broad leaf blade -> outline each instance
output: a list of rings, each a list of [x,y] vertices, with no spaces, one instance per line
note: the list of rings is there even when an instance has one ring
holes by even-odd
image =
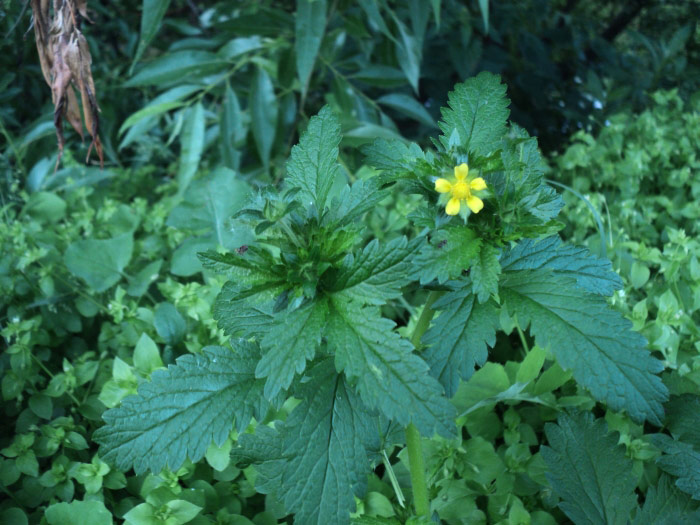
[[[633,510],[637,505],[634,489],[637,483],[631,460],[626,457],[624,447],[618,445],[618,436],[607,431],[607,426],[603,420],[594,420],[591,413],[559,416],[557,425],[549,423],[544,427],[550,447],[541,447],[541,452],[549,470],[547,477],[555,492],[563,499],[559,506],[570,519],[578,525],[626,525]]]
[[[302,100],[304,99],[308,88],[309,81],[318,52],[324,35],[326,22],[326,0],[298,0],[297,5],[295,31],[295,47],[297,71],[302,90]]]
[[[406,427],[412,421],[424,436],[431,436],[436,432],[450,438],[454,433],[454,409],[444,396],[443,389],[436,380],[429,375],[426,363],[412,351],[412,346],[407,340],[401,339],[393,330],[394,322],[381,317],[378,309],[369,307],[363,308],[359,304],[333,301],[328,328],[329,346],[335,350],[336,367],[343,371],[357,389],[364,403],[371,408],[377,408],[389,418]]]
[[[139,43],[129,73],[131,74],[135,65],[140,59],[146,49],[160,28],[162,20],[170,4],[170,0],[143,0],[142,14],[141,19],[141,33]]]
[[[478,75],[457,86],[448,96],[448,108],[443,108],[442,113],[443,120],[438,124],[443,133],[441,140],[445,147],[449,149],[449,140],[455,130],[459,135],[460,140],[459,144],[469,152],[482,156],[486,156],[500,146],[500,142],[506,130],[506,123],[509,113],[505,85],[500,82],[500,77],[487,72],[483,72]]]
[[[672,478],[663,474],[659,479],[656,486],[650,486],[645,495],[644,507],[638,511],[631,525],[689,525],[700,522],[700,512],[698,508],[699,504],[674,487]]]
[[[260,440],[257,428],[255,437],[243,441],[245,445],[256,440],[264,443],[253,444],[252,456],[257,451],[267,454],[266,460],[255,468],[260,473],[255,486],[260,492],[273,494],[277,500],[281,501],[286,509],[295,513],[295,524],[306,525],[346,524],[350,522],[350,514],[355,508],[354,495],[362,496],[371,467],[365,450],[377,447],[377,423],[354,392],[334,370],[332,361],[326,360],[312,370],[310,381],[295,395],[303,399],[279,428],[279,434],[266,432]],[[268,455],[276,449],[278,457]]]
[[[590,292],[603,295],[611,295],[616,290],[621,289],[623,284],[621,279],[617,273],[613,271],[610,261],[596,257],[584,248],[562,243],[558,236],[553,236],[542,240],[528,239],[523,239],[514,247],[505,251],[499,259],[504,272],[522,270],[533,270],[543,268],[548,268],[558,275],[573,277],[581,287]]]
[[[425,243],[420,252],[414,259],[414,269],[422,284],[426,284],[436,279],[442,284],[449,279],[455,279],[461,276],[464,271],[470,268],[480,251],[481,241],[470,229],[463,227],[456,227],[436,231],[431,237],[429,243]]]
[[[496,331],[500,325],[498,311],[493,301],[479,303],[470,286],[466,286],[462,289],[449,292],[437,300],[432,307],[440,312],[421,341],[427,346],[422,355],[430,367],[430,373],[444,386],[447,396],[451,397],[456,393],[460,379],[467,380],[473,375],[476,366],[483,366],[488,356],[488,347],[494,347]]]
[[[137,474],[148,470],[157,473],[167,466],[172,470],[177,470],[187,457],[195,462],[202,458],[212,441],[220,447],[231,432],[234,420],[239,431],[243,430],[253,416],[262,417],[268,405],[261,394],[264,382],[255,378],[254,370],[258,357],[258,350],[253,344],[240,341],[236,351],[220,347],[207,347],[198,355],[184,355],[166,370],[158,370],[153,373],[151,382],[140,385],[138,395],[125,398],[119,407],[106,411],[103,417],[107,424],[96,431],[93,438],[101,445],[101,457],[106,461],[112,462],[121,470],[126,470],[132,466]]]
[[[365,304],[380,305],[391,299],[399,297],[401,288],[410,282],[411,257],[415,254],[420,244],[414,241],[409,243],[405,237],[400,237],[382,245],[375,239],[366,246],[362,252],[358,254],[356,258],[349,257],[344,260],[340,269],[329,278],[329,291]]]
[[[516,315],[523,328],[529,324],[538,346],[551,349],[563,369],[571,369],[577,382],[589,389],[595,398],[606,403],[614,410],[626,410],[635,421],[647,420],[660,426],[663,415],[663,404],[668,396],[668,391],[657,374],[663,370],[663,364],[652,357],[646,348],[646,342],[641,335],[631,330],[631,323],[607,305],[603,297],[582,290],[573,279],[556,274],[546,269],[504,272],[499,294],[511,315]]]
[[[338,146],[341,140],[340,125],[338,119],[333,113],[329,106],[325,106],[317,115],[311,118],[307,129],[302,135],[298,145],[292,148],[290,159],[287,163],[287,171],[286,182],[289,187],[300,189],[300,198],[306,206],[312,201],[319,211],[323,211],[330,190],[339,172],[338,159]]]
[[[92,239],[75,241],[69,245],[64,256],[65,263],[70,272],[82,279],[97,292],[104,292],[119,281],[122,277],[122,272],[131,259],[133,248],[133,237],[130,232],[116,237],[104,240]]]
[[[285,311],[275,316],[272,325],[261,341],[263,355],[256,368],[256,377],[266,378],[264,392],[265,398],[272,399],[282,390],[286,390],[293,380],[295,373],[302,373],[306,367],[306,363],[314,358],[317,349],[320,344],[327,316],[328,310],[326,301],[318,301],[290,312]]]
[[[499,276],[501,272],[501,268],[498,257],[499,253],[498,249],[491,245],[483,245],[473,263],[470,275],[474,292],[477,296],[480,303],[487,302],[492,295],[497,295]]]

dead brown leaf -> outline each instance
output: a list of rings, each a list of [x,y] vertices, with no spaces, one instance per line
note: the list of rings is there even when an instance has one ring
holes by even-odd
[[[87,0],[41,0],[30,0],[34,18],[35,38],[43,75],[52,92],[52,98],[54,105],[54,121],[57,137],[58,150],[57,169],[61,159],[65,143],[63,132],[63,122],[64,116],[84,140],[83,121],[91,140],[86,159],[88,163],[93,146],[98,154],[101,168],[104,162],[102,146],[99,136],[99,109],[91,68],[92,61],[87,41],[81,31],[82,20],[92,22],[87,15]],[[74,89],[80,93],[81,103],[79,106]],[[82,106],[82,121],[80,106]]]

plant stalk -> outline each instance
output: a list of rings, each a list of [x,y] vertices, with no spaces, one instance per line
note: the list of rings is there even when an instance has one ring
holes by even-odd
[[[407,448],[409,457],[409,465],[416,516],[429,516],[429,501],[424,460],[422,450],[420,433],[413,423],[409,423],[405,431]],[[411,342],[416,350],[420,350],[420,342],[432,319],[435,312],[432,308],[433,304],[442,293],[434,291],[429,294],[422,312],[418,320],[411,338]]]

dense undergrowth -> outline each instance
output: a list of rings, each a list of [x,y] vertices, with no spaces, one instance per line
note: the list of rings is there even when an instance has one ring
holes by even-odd
[[[90,524],[254,524],[299,523],[419,523],[401,412],[378,401],[381,428],[362,449],[367,465],[331,515],[304,507],[316,489],[294,495],[292,467],[270,462],[269,437],[281,431],[280,442],[305,424],[300,414],[311,391],[323,392],[334,365],[314,361],[309,387],[300,368],[267,363],[282,385],[251,386],[251,424],[230,421],[188,461],[178,451],[177,434],[213,432],[192,422],[174,431],[171,443],[127,462],[111,449],[104,415],[173,365],[194,377],[213,347],[228,347],[232,334],[275,347],[253,329],[253,316],[240,320],[216,302],[237,284],[258,285],[253,270],[219,273],[229,257],[251,258],[258,268],[284,273],[274,315],[339,292],[354,261],[383,247],[418,259],[419,274],[345,293],[373,311],[389,341],[407,341],[419,331],[429,293],[449,292],[432,305],[440,312],[422,340],[435,381],[451,396],[454,430],[421,437],[431,515],[445,523],[694,523],[700,497],[700,243],[700,156],[699,32],[691,23],[693,7],[653,4],[612,35],[627,6],[544,2],[458,2],[317,2],[248,4],[233,9],[226,3],[145,1],[151,15],[142,24],[137,2],[87,6],[96,26],[83,25],[91,49],[105,156],[105,169],[82,163],[87,148],[72,131],[57,172],[51,97],[32,48],[21,36],[29,22],[18,3],[4,2],[0,22],[16,48],[3,56],[0,101],[2,221],[0,228],[0,302],[2,405],[0,523],[67,525],[90,516]],[[514,293],[488,284],[484,267],[518,270],[517,251],[546,244],[564,260],[589,257],[571,246],[582,245],[611,263],[619,278],[606,273],[608,302],[647,340],[668,397],[661,410],[635,409],[630,391],[602,393],[594,378],[611,370],[594,362],[588,376],[561,356],[568,342],[542,335],[527,310],[517,311]],[[468,144],[436,123],[452,89],[484,69],[500,73],[510,99],[510,127],[504,138],[487,130],[488,141]],[[317,189],[306,190],[303,170],[286,161],[322,106],[338,120],[339,161],[319,206]],[[434,188],[434,177],[467,160],[488,182],[484,212],[448,218]],[[442,260],[436,251],[464,237],[466,219],[471,233],[495,248],[476,263],[462,255]],[[469,267],[487,282],[470,301],[494,314],[468,330],[455,282],[480,282]],[[544,200],[515,200],[497,181],[525,165]],[[437,345],[449,339],[463,355],[489,357],[435,371]],[[370,405],[370,396],[348,378],[345,404]],[[241,364],[258,352],[233,339]],[[317,351],[338,353],[324,334]],[[328,239],[316,254],[305,239]],[[540,139],[544,159],[521,126]],[[344,224],[353,211],[349,201],[366,205]],[[552,235],[558,232],[570,248],[560,248]],[[417,245],[429,228],[431,244]],[[604,273],[601,262],[583,267]],[[267,339],[284,340],[279,330]]]

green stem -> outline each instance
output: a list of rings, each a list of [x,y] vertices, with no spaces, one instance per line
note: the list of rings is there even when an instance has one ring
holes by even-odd
[[[414,504],[417,516],[429,516],[429,502],[424,459],[422,454],[421,437],[417,428],[411,422],[405,430],[407,447],[409,458],[409,465],[411,481],[413,490],[413,496]],[[418,320],[411,337],[411,342],[416,349],[420,350],[420,342],[423,335],[428,328],[435,312],[432,308],[433,304],[442,293],[434,291],[429,294],[422,312]]]

